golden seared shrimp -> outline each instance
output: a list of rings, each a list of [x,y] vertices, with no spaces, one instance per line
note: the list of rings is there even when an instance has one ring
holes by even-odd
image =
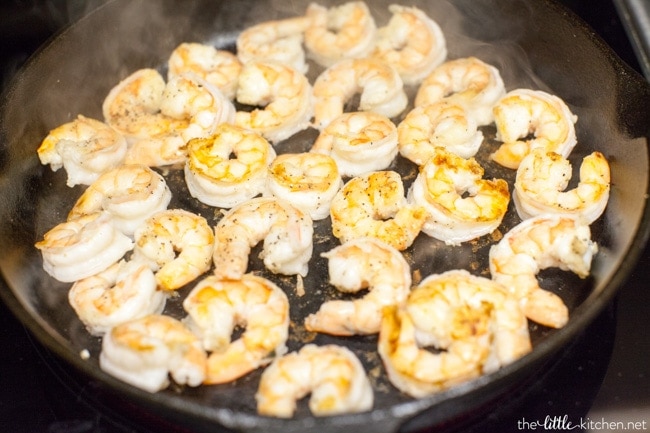
[[[348,58],[359,58],[366,57],[372,49],[375,43],[376,27],[375,21],[366,3],[362,1],[352,1],[328,8],[315,3],[309,3],[305,15],[311,19],[311,24],[304,32],[304,43],[309,57],[322,66],[328,67],[341,60]]]
[[[409,7],[392,4],[388,7],[393,16],[386,25],[378,30],[374,49],[369,56],[378,58],[394,67],[400,75],[405,85],[417,85],[447,58],[446,40],[440,26],[423,11],[416,7]]]
[[[423,232],[450,245],[457,245],[492,232],[499,226],[508,208],[510,197],[507,181],[501,179],[483,179],[484,170],[474,158],[465,159],[438,147],[430,160],[423,167],[408,191],[407,200],[411,205],[424,207],[428,215],[422,228]]]
[[[35,247],[41,251],[44,270],[53,277],[62,282],[71,282],[91,276],[104,270],[120,260],[133,246],[131,239],[115,228],[110,215],[104,212],[97,212],[60,223],[49,230],[40,241],[36,242]]]
[[[233,104],[215,87],[193,73],[184,73],[169,80],[165,88],[160,108],[162,114],[173,119],[183,120],[188,123],[180,132],[180,137],[186,142],[193,138],[209,136],[220,123],[230,122],[234,120],[235,109]]]
[[[121,260],[98,274],[75,281],[68,294],[68,300],[79,318],[85,325],[88,331],[93,335],[103,335],[111,328],[121,323],[151,314],[161,314],[166,302],[166,295],[157,289],[157,285],[153,271],[145,264],[137,262]]]
[[[219,50],[212,46],[194,42],[190,43],[186,42],[178,45],[171,54],[168,60],[168,80],[190,71],[216,87],[229,99],[234,99],[240,72],[242,68],[242,64],[235,54],[225,50]]]
[[[463,107],[478,126],[486,125],[494,122],[493,108],[496,104],[505,94],[505,86],[499,71],[496,67],[486,63],[475,57],[467,57],[450,60],[440,65],[429,74],[419,86],[414,103],[416,107],[430,104],[445,100]]]
[[[312,87],[304,74],[289,66],[266,61],[254,61],[246,63],[240,75],[236,98],[239,103],[263,108],[255,108],[251,111],[237,111],[234,124],[258,132],[272,143],[276,143],[285,139],[296,133],[309,127],[313,112],[313,106]]]
[[[270,164],[267,188],[267,192],[276,197],[285,200],[309,215],[313,221],[323,219],[329,216],[331,201],[343,184],[337,165],[334,159],[327,155],[312,153],[296,153],[294,154],[281,154]]]
[[[313,223],[310,216],[284,200],[273,197],[258,197],[247,201],[231,209],[224,215],[215,228],[214,272],[219,278],[240,279],[247,270],[251,248],[260,242],[264,242],[260,257],[268,270],[277,274],[307,276],[308,265],[313,249]]]
[[[54,172],[63,167],[67,174],[67,185],[71,187],[79,184],[88,185],[97,179],[99,175],[121,164],[126,156],[127,148],[127,141],[118,131],[101,121],[80,115],[74,120],[64,124],[50,131],[37,150],[40,161],[44,165],[49,165]]]
[[[153,214],[166,209],[171,199],[172,194],[164,178],[154,170],[144,165],[122,165],[104,173],[84,191],[68,214],[68,219],[72,219],[102,210],[110,213],[117,228],[128,236],[132,235],[136,227]]]
[[[302,45],[305,31],[311,24],[311,18],[306,15],[263,22],[249,27],[240,33],[236,41],[237,56],[243,64],[251,62],[274,62],[285,65],[301,73],[307,73],[308,67],[305,58],[305,52]]]
[[[102,108],[105,121],[132,141],[137,137],[145,137],[168,131],[171,127],[178,128],[183,127],[183,122],[165,118],[160,113],[160,109],[166,84],[164,78],[157,70],[147,68],[137,70],[122,80],[110,90],[103,103]]]
[[[409,247],[418,235],[427,217],[426,211],[421,207],[408,204],[404,195],[404,188],[401,177],[396,171],[377,171],[362,176],[358,176],[348,181],[333,199],[330,210],[333,235],[343,243],[362,237],[374,237],[388,244],[401,251]]]
[[[148,264],[155,273],[156,280],[159,288],[163,290],[175,290],[192,281],[210,269],[214,246],[214,233],[206,219],[201,216],[182,209],[168,209],[157,213],[146,220],[136,230],[134,234],[135,245],[132,258]]]
[[[336,118],[323,129],[311,148],[311,152],[329,154],[336,162],[342,176],[357,176],[373,171],[386,169],[392,163],[398,152],[397,128],[391,120],[380,114],[372,112],[352,112],[342,114]]]
[[[292,417],[296,409],[298,400],[310,394],[309,408],[314,416],[326,416],[339,414],[363,412],[372,409],[374,398],[373,391],[363,366],[355,354],[347,348],[331,344],[322,346],[307,344],[298,351],[289,353],[275,360],[262,374],[256,395],[257,407],[259,415],[287,418]]]
[[[404,157],[421,166],[427,162],[436,152],[436,148],[441,146],[454,153],[464,158],[470,158],[477,153],[483,141],[483,134],[476,123],[460,105],[445,100],[417,107],[410,111],[397,127],[399,152]]]
[[[362,334],[374,334],[379,332],[383,308],[390,305],[400,305],[404,303],[411,289],[411,280],[410,267],[400,252],[391,246],[375,238],[358,238],[345,243],[323,254],[329,261],[329,282],[343,293],[356,293],[364,289],[370,290],[363,297],[352,300],[330,300],[321,305],[318,311],[305,319],[306,330],[344,336]]]
[[[183,302],[183,306],[189,315],[185,323],[201,338],[204,348],[210,352],[207,365],[206,384],[214,384],[230,382],[260,367],[268,364],[275,358],[283,355],[287,350],[285,343],[288,337],[289,321],[289,302],[286,295],[278,286],[266,279],[246,273],[241,280],[222,280],[214,276],[209,276],[199,282]],[[231,341],[231,335],[237,326],[246,328],[238,339]]]
[[[509,92],[497,102],[493,110],[497,133],[496,138],[504,143],[490,156],[494,161],[505,167],[514,169],[518,168],[521,161],[533,148],[541,147],[548,151],[552,151],[566,158],[571,152],[577,142],[575,130],[575,125],[577,118],[561,98],[539,90],[521,89],[516,89]],[[532,134],[533,138],[528,139]]]
[[[188,158],[184,168],[185,180],[191,195],[203,203],[217,207],[230,208],[265,191],[269,172],[268,166],[277,155],[269,142],[258,133],[227,123],[219,125],[213,135],[207,138],[196,138],[188,142]]]
[[[378,59],[366,58],[360,59],[344,59],[334,64],[321,73],[317,78],[313,85],[314,105],[314,125],[317,129],[321,130],[344,112],[345,105],[355,94],[360,93],[358,111],[372,111],[390,118],[398,116],[406,108],[408,101],[401,78],[394,68]]]
[[[100,368],[106,372],[121,380],[151,393],[164,389],[169,385],[169,375],[177,384],[195,387],[201,385],[205,379],[207,367],[207,353],[202,349],[200,340],[180,321],[169,316],[154,314],[126,322],[113,327],[104,335],[99,361]]]
[[[609,197],[610,185],[610,170],[608,162],[602,153],[595,151],[583,158],[580,168],[580,181],[574,189],[566,190],[572,175],[572,168],[570,162],[557,153],[548,152],[541,148],[532,150],[522,161],[518,169],[514,186],[513,199],[519,216],[523,219],[545,213],[579,215],[586,223],[590,224],[600,217],[606,208]]]
[[[592,241],[589,225],[572,216],[546,214],[527,219],[513,228],[496,244],[491,247],[489,254],[489,266],[493,279],[504,286],[516,296],[528,318],[543,325],[555,328],[562,328],[568,321],[568,310],[562,299],[557,295],[541,288],[537,279],[538,272],[542,269],[556,267],[566,271],[571,271],[581,278],[585,278],[589,275],[592,259],[598,250],[596,243]]]
[[[440,274],[430,275],[411,291],[405,307],[392,306],[385,309],[379,336],[378,350],[387,371],[389,380],[400,390],[416,398],[421,398],[483,374],[492,372],[518,359],[532,350],[526,317],[519,307],[517,299],[498,284],[486,278],[475,276],[464,270],[453,270]],[[440,351],[436,353],[425,349],[432,346]]]
[[[234,121],[235,110],[234,105],[215,87],[191,72],[174,77],[166,84],[160,73],[152,69],[140,69],[123,80],[110,91],[103,104],[103,111],[106,122],[122,133],[127,139],[130,145],[125,159],[126,163],[139,163],[151,166],[163,166],[184,162],[186,157],[185,145],[189,139],[200,137],[209,136],[219,123]]]

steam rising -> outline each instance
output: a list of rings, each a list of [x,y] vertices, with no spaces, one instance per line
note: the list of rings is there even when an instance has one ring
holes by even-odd
[[[52,61],[49,82],[40,105],[49,108],[42,111],[47,129],[68,121],[80,113],[90,116],[100,116],[99,107],[108,90],[120,80],[139,68],[154,67],[164,72],[167,57],[180,42],[202,42],[233,51],[237,35],[242,29],[258,22],[295,16],[304,13],[309,1],[270,0],[270,4],[249,7],[250,3],[238,1],[178,2],[124,1],[117,7],[104,0],[86,2],[67,0],[64,14],[56,18],[62,21],[83,18],[53,43],[46,55],[64,55],[67,61]],[[418,0],[407,3],[425,10],[441,26],[447,40],[449,59],[473,55],[497,67],[500,71],[507,87],[534,87],[548,90],[532,71],[526,54],[516,42],[526,31],[525,23],[531,23],[525,6],[508,22],[494,22],[483,5],[465,1],[435,1]],[[379,27],[383,25],[391,18],[387,3],[367,2]],[[65,53],[57,52],[59,45],[76,45]],[[76,97],[71,100],[68,88],[78,89]],[[330,7],[343,1],[320,1]],[[49,5],[53,10],[58,9],[54,0],[50,0]],[[74,40],[61,41],[68,37]]]

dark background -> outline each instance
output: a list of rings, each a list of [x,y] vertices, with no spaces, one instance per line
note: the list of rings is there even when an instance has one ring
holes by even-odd
[[[526,384],[526,391],[455,426],[453,430],[470,432],[519,431],[517,421],[524,419],[543,419],[544,415],[567,415],[572,419],[586,416],[596,421],[646,421],[646,429],[650,429],[650,340],[646,334],[646,325],[650,312],[649,279],[647,269],[650,264],[650,249],[646,249],[628,284],[622,289],[613,303],[576,342],[559,355],[547,372],[540,374],[539,380]],[[185,430],[144,412],[79,376],[33,339],[0,301],[0,431],[10,433],[117,433],[180,432]],[[101,1],[74,2],[69,0],[31,1],[3,1],[0,7],[0,86],[5,86],[20,67],[36,49],[61,28]],[[615,8],[610,0],[560,1],[586,20],[625,62],[641,73],[640,68]]]

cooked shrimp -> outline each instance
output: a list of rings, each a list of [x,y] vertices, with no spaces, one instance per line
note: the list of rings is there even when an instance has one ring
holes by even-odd
[[[235,54],[225,50],[218,50],[214,46],[197,43],[181,43],[171,54],[168,61],[168,80],[190,71],[216,87],[229,99],[234,99],[240,72],[242,68],[242,64]]]
[[[604,211],[609,198],[610,184],[610,170],[608,162],[602,153],[595,151],[583,158],[580,168],[580,181],[576,187],[567,191],[567,187],[572,175],[572,168],[569,161],[556,153],[537,148],[532,150],[522,161],[517,171],[513,199],[519,216],[523,219],[545,213],[579,215],[586,223],[590,224],[600,217]]]
[[[407,7],[393,4],[388,7],[393,16],[386,25],[378,30],[374,48],[370,56],[378,58],[395,68],[400,75],[405,85],[413,85],[418,84],[438,66],[445,61],[447,54],[446,41],[440,26],[424,12],[416,7]]]
[[[306,15],[263,22],[249,27],[240,33],[236,41],[237,56],[244,65],[252,61],[259,62],[272,62],[285,65],[301,73],[306,73],[308,68],[305,58],[305,52],[302,45],[304,33],[311,24],[311,18]]]
[[[336,162],[342,176],[357,176],[373,171],[386,169],[394,160],[398,152],[397,128],[393,122],[383,115],[371,112],[352,112],[342,114],[336,118],[324,128],[311,148],[311,152],[329,154]]]
[[[377,171],[369,174],[353,178],[347,182],[334,198],[331,205],[332,232],[335,237],[339,238],[342,243],[361,237],[374,237],[388,244],[401,251],[409,247],[418,235],[427,217],[426,211],[421,207],[407,204],[401,177],[396,171]]]
[[[214,273],[220,278],[240,279],[247,270],[251,248],[261,241],[265,242],[260,257],[268,270],[277,274],[306,276],[308,271],[308,263],[311,257],[313,248],[313,224],[309,215],[283,200],[272,197],[259,197],[247,201],[229,210],[218,223],[215,230],[216,240],[213,260],[215,265]]]
[[[78,184],[89,185],[101,174],[121,164],[125,157],[127,150],[127,141],[118,131],[101,121],[80,115],[74,120],[64,124],[50,131],[37,150],[38,156],[43,165],[49,165],[54,172],[63,167],[67,174],[67,185],[71,187]]]
[[[406,108],[408,101],[401,78],[395,69],[378,59],[364,58],[360,59],[346,59],[338,62],[328,68],[317,77],[313,87],[314,103],[314,126],[321,130],[344,112],[345,105],[355,94],[360,93],[358,111],[372,111],[390,118],[397,116]]]
[[[166,84],[163,76],[157,70],[147,68],[137,70],[122,80],[110,90],[102,105],[103,114],[106,122],[127,137],[145,137],[167,131],[171,126],[182,127],[182,122],[164,118],[159,113]]]
[[[453,270],[425,278],[410,294],[405,308],[394,306],[386,307],[379,336],[378,350],[387,371],[389,380],[400,390],[416,398],[421,398],[483,374],[492,372],[516,360],[532,350],[526,317],[520,309],[516,298],[499,285],[489,279],[475,276],[464,270]],[[441,351],[436,353],[426,350],[431,345]]]
[[[144,264],[132,261],[121,260],[98,274],[76,281],[72,286],[68,294],[68,300],[78,316],[92,335],[103,335],[111,328],[121,323],[151,314],[161,314],[167,301],[164,293],[158,290],[153,271]]]
[[[216,88],[204,80],[192,73],[185,73],[169,80],[165,88],[160,108],[162,115],[175,119],[183,120],[188,123],[180,132],[180,137],[186,142],[193,138],[209,136],[220,123],[230,122],[234,120],[235,109],[233,104]]]
[[[507,181],[501,179],[483,179],[484,170],[474,158],[466,159],[449,152],[442,148],[436,148],[432,158],[423,166],[408,192],[407,200],[411,205],[424,207],[428,215],[422,228],[423,232],[450,245],[456,245],[492,232],[499,226],[508,208],[510,197]]]
[[[504,167],[516,169],[524,157],[534,148],[540,147],[546,150],[555,152],[566,158],[571,152],[577,142],[575,130],[575,125],[577,118],[570,110],[564,101],[558,97],[539,90],[516,89],[509,92],[497,102],[493,110],[497,131],[497,139],[504,143],[491,155],[492,159]],[[526,139],[532,134],[532,139]]]
[[[581,278],[585,278],[589,275],[592,259],[598,250],[596,243],[592,241],[589,226],[574,216],[554,215],[542,215],[525,220],[514,227],[496,244],[491,247],[489,255],[489,265],[492,278],[504,286],[516,296],[528,318],[543,325],[556,328],[564,326],[568,320],[568,310],[562,299],[557,295],[541,288],[536,276],[541,269],[555,267],[573,272]]]
[[[292,352],[277,359],[263,372],[256,395],[258,414],[282,418],[290,418],[295,412],[298,400],[310,394],[309,407],[313,416],[323,416],[366,411],[372,408],[374,400],[373,392],[364,368],[355,354],[345,347],[334,345],[317,346],[309,343],[296,352]]]
[[[323,254],[329,261],[329,282],[342,292],[355,293],[364,289],[370,290],[365,296],[352,300],[330,300],[325,302],[315,314],[310,314],[305,320],[305,326],[308,331],[322,332],[337,335],[373,334],[379,332],[383,307],[391,305],[401,305],[406,300],[411,288],[410,267],[400,252],[391,246],[374,238],[357,238],[337,247]]]
[[[329,216],[331,202],[334,196],[341,187],[343,183],[335,160],[327,155],[312,153],[294,153],[278,155],[269,167],[268,192],[274,196],[289,202],[310,216],[313,221],[323,219]]]
[[[475,57],[467,57],[448,61],[440,65],[429,74],[422,82],[416,95],[414,103],[416,107],[430,104],[445,100],[463,107],[478,126],[487,125],[494,121],[493,108],[496,104],[505,94],[505,86],[499,71],[496,67],[486,63]]]
[[[214,134],[210,137],[193,139],[188,142],[188,159],[184,167],[185,180],[191,195],[203,203],[213,206],[225,208],[230,208],[265,191],[269,173],[268,166],[276,156],[275,151],[269,142],[259,134],[231,124],[225,123],[218,126]]]
[[[483,135],[474,121],[461,106],[447,101],[439,101],[439,102],[417,107],[410,111],[397,127],[399,152],[403,156],[420,166],[426,163],[435,153],[437,147],[441,146],[451,152],[465,158],[473,157],[478,151],[483,141]]]
[[[73,282],[96,274],[108,268],[122,258],[133,246],[131,239],[116,229],[109,214],[102,212],[91,213],[59,224],[48,231],[41,241],[36,242],[35,247],[41,251],[44,270],[53,277],[62,282]]]
[[[209,270],[214,247],[214,233],[206,219],[201,216],[182,209],[169,209],[157,213],[146,220],[134,233],[135,245],[133,253],[133,260],[139,260],[148,264],[155,273],[157,284],[163,290],[175,290],[192,281]]]
[[[175,77],[166,84],[160,73],[152,69],[140,69],[123,80],[110,91],[103,104],[103,111],[106,122],[125,135],[130,145],[125,159],[126,163],[139,163],[151,166],[162,166],[184,162],[186,157],[185,144],[192,138],[209,136],[219,123],[234,121],[235,106],[215,87],[192,73],[188,73]]]
[[[171,199],[172,194],[164,178],[152,169],[143,165],[122,165],[103,174],[84,191],[68,214],[69,219],[103,210],[111,214],[116,227],[125,234],[131,236],[137,226],[153,214],[166,209]]]
[[[235,124],[258,132],[271,142],[276,143],[285,139],[296,133],[309,127],[313,112],[313,102],[311,85],[304,74],[289,66],[270,62],[255,61],[247,63],[241,72],[236,96],[238,103],[264,107],[254,109],[250,111],[237,111],[235,118]]]
[[[304,41],[308,56],[322,66],[328,67],[341,60],[348,58],[359,58],[366,57],[372,49],[375,43],[376,27],[375,21],[366,3],[362,1],[351,1],[340,5],[327,8],[315,3],[309,4],[306,11],[306,16],[311,18],[311,25],[305,30]]]
[[[282,356],[287,350],[285,343],[288,337],[289,319],[289,302],[286,295],[278,286],[266,279],[246,273],[241,280],[222,280],[214,276],[209,276],[198,283],[183,302],[183,307],[188,313],[187,324],[202,339],[204,348],[212,353],[208,357],[207,374],[204,383],[213,384],[230,382],[256,369],[269,363],[276,357]],[[246,327],[238,339],[231,342],[231,336],[236,326]]]
[[[154,314],[120,324],[109,330],[104,336],[99,361],[100,368],[111,375],[132,385],[152,393],[165,388],[169,385],[169,375],[177,384],[195,387],[201,385],[206,375],[207,353],[202,349],[200,340],[180,321],[169,316]]]

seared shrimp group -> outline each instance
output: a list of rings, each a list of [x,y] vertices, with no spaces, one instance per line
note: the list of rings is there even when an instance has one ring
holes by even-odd
[[[459,382],[493,371],[516,360],[530,351],[531,347],[526,317],[518,307],[516,298],[502,286],[483,277],[475,276],[464,270],[452,270],[441,274],[429,276],[413,289],[404,305],[386,307],[379,335],[379,353],[384,361],[389,378],[398,389],[415,397],[424,397]],[[426,349],[431,346],[442,350],[439,354]]]
[[[300,399],[309,395],[308,407],[315,417],[372,410],[376,385],[369,377],[369,370],[382,371],[397,390],[418,399],[507,366],[532,351],[529,322],[552,328],[564,327],[571,317],[560,288],[538,282],[539,271],[553,266],[586,279],[599,249],[589,227],[604,214],[609,199],[611,175],[606,155],[596,151],[575,162],[577,117],[560,97],[536,88],[507,90],[498,68],[474,56],[448,59],[447,40],[435,19],[417,7],[390,5],[385,23],[377,22],[365,1],[349,1],[329,8],[313,2],[299,15],[258,23],[238,34],[232,51],[192,41],[179,44],[166,61],[166,76],[151,67],[130,72],[109,91],[101,106],[103,121],[79,115],[49,132],[37,150],[40,162],[55,171],[64,167],[68,187],[84,188],[63,221],[51,228],[36,243],[47,275],[69,285],[68,302],[88,332],[102,339],[100,368],[140,389],[156,393],[173,382],[181,386],[233,386],[256,370],[261,371],[255,399],[259,415],[284,418],[294,417]],[[444,270],[425,275],[415,266],[429,247],[453,249],[462,244],[478,245],[479,238],[492,243],[484,273],[443,263]],[[376,342],[377,357],[342,346],[353,336]],[[314,308],[296,318],[287,286]],[[313,288],[311,269],[327,268],[327,280]],[[293,330],[309,335],[310,344],[294,347]],[[490,178],[485,175],[495,167],[513,177]],[[496,148],[483,149],[487,137],[495,137]],[[166,181],[181,176],[180,192]],[[315,344],[322,337],[342,344]],[[326,296],[316,306],[311,300],[315,294]],[[570,182],[572,171],[579,171],[579,179]]]

